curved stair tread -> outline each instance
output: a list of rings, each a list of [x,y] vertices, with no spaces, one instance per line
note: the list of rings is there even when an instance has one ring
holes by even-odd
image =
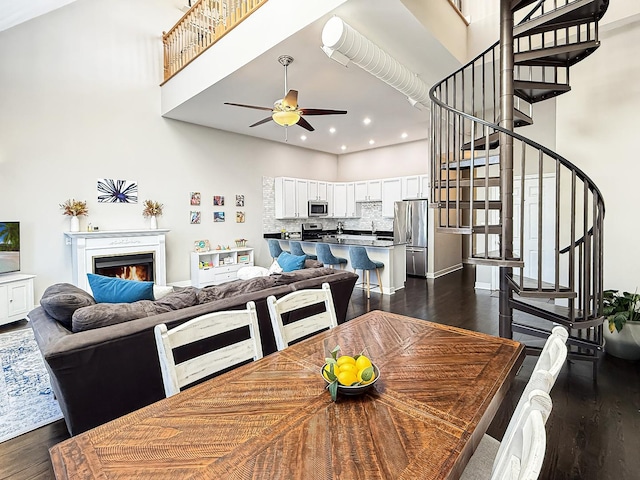
[[[530,103],[535,103],[546,100],[571,91],[571,86],[567,84],[537,81],[519,80],[514,80],[514,94],[520,98]]]
[[[600,46],[600,42],[595,40],[588,41],[556,46],[542,48],[520,52],[514,54],[514,63],[517,65],[530,66],[571,66],[579,62],[591,54]]]
[[[520,37],[526,35],[531,35],[569,27],[599,20],[604,14],[608,7],[609,0],[577,0],[562,6],[556,9],[531,19],[514,27],[514,37]]]

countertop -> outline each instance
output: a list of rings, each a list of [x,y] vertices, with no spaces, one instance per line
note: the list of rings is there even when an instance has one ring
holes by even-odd
[[[398,245],[405,244],[403,243],[394,243],[394,241],[388,240],[365,240],[349,239],[327,238],[322,239],[300,240],[301,242],[310,243],[325,243],[329,244],[349,246],[350,245],[355,246],[359,246],[380,247],[385,248],[392,247]]]

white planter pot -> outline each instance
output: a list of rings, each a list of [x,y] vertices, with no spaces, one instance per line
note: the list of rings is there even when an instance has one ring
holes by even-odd
[[[150,229],[157,229],[158,227],[157,221],[157,217],[155,215],[150,217]]]
[[[619,358],[630,360],[636,360],[640,359],[640,322],[627,322],[619,333],[614,329],[613,333],[609,332],[608,321],[604,321],[605,352]]]

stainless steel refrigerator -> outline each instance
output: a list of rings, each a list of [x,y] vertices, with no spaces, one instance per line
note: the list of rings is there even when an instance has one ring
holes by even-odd
[[[394,212],[394,241],[398,243],[406,243],[406,274],[411,275],[425,277],[427,273],[428,207],[429,203],[428,200],[413,200],[411,201],[403,201],[395,203]]]

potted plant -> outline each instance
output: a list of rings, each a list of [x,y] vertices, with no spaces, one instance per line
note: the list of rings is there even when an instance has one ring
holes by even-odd
[[[163,204],[156,201],[150,200],[145,200],[143,204],[144,206],[142,214],[146,218],[150,218],[150,229],[157,229],[157,216],[162,215],[163,208]]]
[[[640,294],[625,292],[620,293],[616,290],[606,290],[604,293],[603,312],[605,319],[604,335],[606,340],[605,349],[608,353],[617,357],[632,360],[640,359]]]
[[[63,215],[70,216],[70,232],[79,232],[79,221],[78,217],[88,215],[88,210],[86,201],[81,201],[73,199],[69,199],[59,206],[63,209]]]

